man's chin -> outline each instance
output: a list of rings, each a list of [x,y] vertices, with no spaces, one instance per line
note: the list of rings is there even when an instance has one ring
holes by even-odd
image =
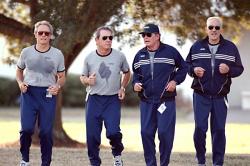
[[[217,36],[211,36],[211,38],[210,39],[214,41],[216,41],[220,38]]]

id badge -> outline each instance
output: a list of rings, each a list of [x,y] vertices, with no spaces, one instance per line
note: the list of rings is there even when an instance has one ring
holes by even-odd
[[[48,98],[52,98],[52,94],[48,91],[48,88],[46,92],[46,97]]]
[[[166,109],[167,108],[165,104],[165,102],[163,103],[159,106],[157,110],[162,114]]]

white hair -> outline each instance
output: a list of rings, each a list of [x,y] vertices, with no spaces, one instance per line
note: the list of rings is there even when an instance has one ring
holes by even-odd
[[[207,26],[209,26],[209,22],[212,20],[217,20],[219,23],[221,28],[223,24],[223,23],[221,18],[216,16],[212,16],[214,17],[209,17],[206,22]]]
[[[53,26],[50,24],[51,23],[45,20],[41,21],[37,21],[39,22],[35,23],[34,28],[34,34],[37,33],[39,25],[40,26],[41,25],[45,25],[49,27],[51,35],[51,39],[54,39],[55,37],[53,34]]]

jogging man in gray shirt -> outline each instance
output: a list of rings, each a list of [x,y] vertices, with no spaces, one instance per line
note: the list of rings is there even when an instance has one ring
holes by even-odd
[[[47,21],[40,21],[35,24],[34,33],[36,40],[36,44],[23,49],[17,64],[16,77],[21,93],[20,108],[21,121],[20,142],[20,151],[22,155],[22,159],[19,166],[29,166],[29,153],[32,140],[31,137],[34,131],[36,120],[38,120],[41,151],[42,166],[50,166],[51,161],[53,141],[52,136],[53,125],[55,117],[56,100],[56,96],[59,92],[65,81],[65,74],[64,57],[61,51],[55,48],[50,45],[50,40],[54,38],[52,25]]]
[[[80,79],[83,84],[87,86],[86,111],[86,119],[87,141],[88,154],[91,166],[101,166],[101,160],[99,155],[101,140],[101,134],[103,122],[106,128],[106,135],[109,140],[114,158],[114,166],[122,166],[121,152],[123,151],[122,136],[120,129],[121,107],[121,100],[123,100],[125,96],[125,88],[129,82],[130,78],[130,71],[128,63],[123,53],[111,48],[113,36],[113,33],[111,29],[107,27],[101,27],[96,31],[95,38],[97,49],[91,53],[85,58],[82,75]]]

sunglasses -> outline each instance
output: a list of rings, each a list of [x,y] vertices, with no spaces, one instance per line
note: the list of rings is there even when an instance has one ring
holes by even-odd
[[[44,33],[45,36],[49,36],[50,34],[50,32],[44,31],[40,31],[36,33],[40,36],[42,36]]]
[[[215,27],[215,30],[220,30],[220,26],[208,26],[208,27],[209,30],[213,30]]]
[[[104,36],[103,35],[102,40],[104,40],[104,41],[108,39],[112,41],[113,37],[114,36]]]
[[[144,39],[145,36],[150,37],[152,36],[152,33],[142,33],[141,35]]]

